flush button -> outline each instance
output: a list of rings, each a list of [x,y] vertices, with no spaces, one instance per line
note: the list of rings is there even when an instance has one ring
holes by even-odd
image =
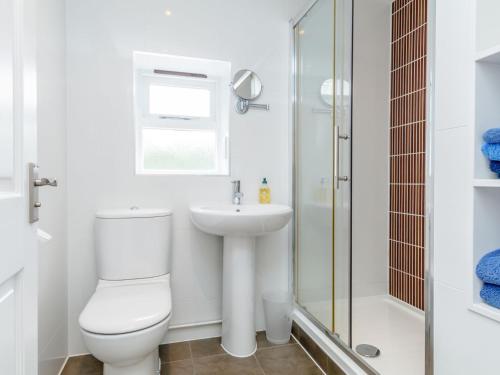
[[[139,207],[137,206],[134,206],[130,207],[130,210],[139,210]]]

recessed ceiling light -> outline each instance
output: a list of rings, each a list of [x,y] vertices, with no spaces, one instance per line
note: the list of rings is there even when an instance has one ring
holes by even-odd
[[[172,12],[168,9],[166,9],[164,13],[166,16],[171,16],[172,14]]]

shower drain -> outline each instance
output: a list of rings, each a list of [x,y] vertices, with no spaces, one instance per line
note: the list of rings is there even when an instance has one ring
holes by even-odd
[[[376,347],[372,345],[366,344],[361,344],[355,347],[355,349],[358,354],[362,356],[371,358],[378,357],[380,354],[380,350]]]

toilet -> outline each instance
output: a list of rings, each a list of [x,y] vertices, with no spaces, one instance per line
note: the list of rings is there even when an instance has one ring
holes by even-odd
[[[106,210],[97,212],[95,222],[95,245],[99,280],[96,289],[80,315],[79,322],[82,335],[89,351],[98,359],[104,363],[104,375],[143,375],[160,374],[159,344],[164,340],[171,316],[172,304],[170,283],[171,227],[172,212],[167,209],[134,209]]]

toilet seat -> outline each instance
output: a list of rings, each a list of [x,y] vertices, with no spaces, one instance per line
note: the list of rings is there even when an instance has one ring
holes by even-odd
[[[87,332],[100,335],[117,335],[135,332],[155,326],[169,317],[171,313],[171,299],[170,280],[168,275],[148,280],[108,281],[101,281],[79,317],[80,327]]]
[[[82,336],[87,347],[92,354],[104,364],[104,375],[124,375],[153,374],[158,373],[158,369],[159,355],[158,346],[164,339],[167,332],[171,314],[166,319],[151,327],[138,331],[122,334],[98,334],[89,332],[81,329]]]

